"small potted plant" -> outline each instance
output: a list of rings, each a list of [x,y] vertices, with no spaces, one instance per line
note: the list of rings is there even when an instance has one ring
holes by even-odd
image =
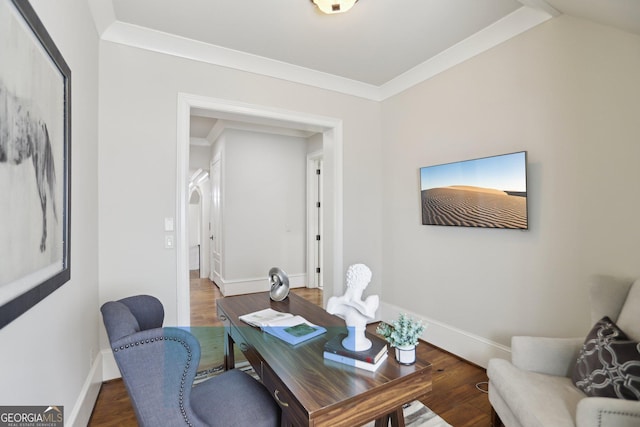
[[[391,324],[392,325],[383,322],[377,327],[376,332],[385,338],[391,346],[395,348],[396,359],[399,363],[409,365],[415,363],[416,357],[416,346],[425,327],[421,321],[412,319],[405,314],[401,314],[398,319]]]

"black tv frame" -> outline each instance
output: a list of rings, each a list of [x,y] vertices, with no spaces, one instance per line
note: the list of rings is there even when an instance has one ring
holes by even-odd
[[[516,152],[422,167],[420,169],[420,193],[422,224],[429,225],[528,230],[527,161],[527,151]]]

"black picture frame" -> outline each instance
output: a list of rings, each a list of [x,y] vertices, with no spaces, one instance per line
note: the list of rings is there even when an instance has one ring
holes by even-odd
[[[70,253],[71,232],[71,70],[32,7],[27,0],[0,0],[0,47],[10,60],[0,60],[0,193],[5,193],[4,203],[0,201],[0,306],[0,329],[16,319],[71,279]]]

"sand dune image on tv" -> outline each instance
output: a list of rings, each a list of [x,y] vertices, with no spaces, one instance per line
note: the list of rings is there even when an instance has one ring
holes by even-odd
[[[526,174],[526,151],[515,153],[420,168],[422,225],[459,226],[489,228],[516,229],[528,229]]]

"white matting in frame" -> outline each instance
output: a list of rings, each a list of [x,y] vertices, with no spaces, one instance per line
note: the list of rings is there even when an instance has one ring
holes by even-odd
[[[69,280],[70,206],[70,70],[41,22],[28,2],[23,0],[0,0],[0,135],[0,328],[6,325]]]

